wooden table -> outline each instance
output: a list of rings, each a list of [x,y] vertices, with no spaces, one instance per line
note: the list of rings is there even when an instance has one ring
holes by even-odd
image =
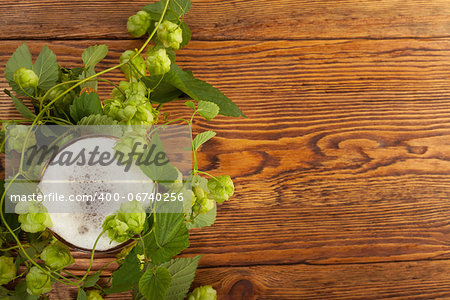
[[[211,122],[199,121],[195,123],[195,132],[207,129],[218,131],[217,138],[201,150],[201,165],[204,170],[216,174],[230,174],[235,181],[236,195],[220,207],[218,220],[212,228],[191,232],[191,246],[183,255],[204,254],[194,285],[212,284],[218,291],[220,299],[450,299],[450,0],[268,0],[228,1],[194,0],[194,5],[186,20],[192,30],[193,40],[187,48],[178,52],[179,64],[220,89],[241,107],[248,119],[219,118]],[[148,1],[62,1],[22,0],[0,2],[0,65],[4,65],[17,46],[26,40],[35,56],[45,43],[52,48],[63,66],[81,66],[81,50],[92,44],[106,43],[111,49],[101,68],[115,64],[122,50],[138,47],[143,41],[131,39],[125,28],[127,18]],[[9,99],[3,93],[0,97],[2,118],[19,117]],[[69,299],[75,292],[57,286],[51,299]],[[75,272],[86,268],[86,254],[76,253]],[[179,102],[169,106],[177,114],[187,113]],[[117,82],[122,76],[117,72],[107,76]],[[101,97],[107,97],[107,88],[100,88]],[[111,258],[103,257],[97,261],[99,266]],[[8,87],[5,79],[0,80],[1,89]],[[129,298],[124,295],[109,298]]]

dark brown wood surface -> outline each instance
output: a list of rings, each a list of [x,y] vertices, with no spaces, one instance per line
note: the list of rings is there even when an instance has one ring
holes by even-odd
[[[241,107],[248,118],[233,119],[221,117],[211,122],[197,121],[193,130],[211,129],[217,131],[217,137],[203,147],[200,158],[203,169],[214,174],[230,174],[235,182],[236,195],[220,207],[217,222],[213,227],[192,231],[190,248],[182,253],[186,256],[204,254],[194,285],[212,284],[223,299],[450,299],[450,2],[446,0],[352,1],[237,0],[233,1],[194,0],[193,8],[186,19],[193,32],[193,40],[187,48],[178,52],[179,64],[220,89]],[[4,65],[17,46],[26,40],[34,55],[46,44],[57,54],[60,65],[79,66],[81,53],[88,45],[106,43],[111,50],[100,69],[116,64],[122,50],[138,47],[143,41],[130,39],[125,28],[127,18],[148,1],[60,1],[22,0],[0,2],[0,62],[2,74]],[[14,118],[19,116],[8,98],[3,93],[0,97],[0,114],[2,118]],[[51,295],[51,299],[72,299],[74,292],[58,285]],[[87,254],[73,253],[77,258],[73,268],[76,273],[85,270]],[[186,114],[181,101],[167,106],[174,115]],[[118,81],[122,76],[114,71],[106,77]],[[109,94],[106,86],[99,89],[103,99]],[[104,257],[95,262],[97,267],[111,259]],[[127,293],[109,299],[127,299]],[[8,85],[2,77],[0,84],[1,90]]]

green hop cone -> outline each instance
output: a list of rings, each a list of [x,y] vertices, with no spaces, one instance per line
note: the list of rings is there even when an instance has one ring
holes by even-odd
[[[71,91],[67,93],[61,97],[57,99],[55,103],[53,104],[55,116],[59,116],[63,117],[71,115],[70,114],[70,106],[73,102],[76,97],[77,96],[75,91],[71,89]],[[66,84],[61,86],[57,87],[50,91],[46,100],[45,103],[49,103],[49,102],[54,100],[55,99],[67,90],[70,86],[71,85]]]
[[[42,203],[36,202],[18,202],[15,208],[15,212],[19,215],[18,219],[21,224],[21,229],[27,232],[34,233],[44,231],[47,227],[51,227],[53,225],[49,215],[46,208]]]
[[[125,107],[122,112],[120,110],[118,114],[121,119],[125,125],[150,125],[156,123],[157,117],[157,111],[153,108],[149,102],[140,105],[136,105],[136,104],[132,102],[127,102],[131,104]],[[127,107],[131,108],[127,111]]]
[[[94,115],[90,115],[82,118],[77,124],[78,125],[83,125],[81,126],[90,125],[117,125],[118,123],[117,121],[106,115],[96,114]]]
[[[138,13],[129,17],[127,23],[127,28],[130,34],[134,37],[140,37],[144,35],[147,31],[150,25],[151,18],[149,14],[147,12],[143,11],[139,11]]]
[[[154,110],[150,103],[146,103],[145,105],[139,106],[138,105],[137,110],[135,116],[135,121],[138,121],[134,124],[129,124],[132,125],[146,125],[153,124],[154,122]]]
[[[201,286],[194,289],[188,296],[187,300],[216,300],[217,298],[217,294],[215,290],[209,285],[205,285],[207,286]]]
[[[25,171],[24,175],[27,176],[25,177],[31,180],[35,180],[39,181],[43,172],[43,166],[38,164],[34,166],[29,166],[29,168]]]
[[[7,138],[7,145],[6,149],[10,151],[13,150],[19,153],[21,153],[23,147],[27,136],[28,135],[29,127],[24,125],[15,125],[9,129]],[[36,144],[36,138],[34,132],[30,132],[25,147],[25,152],[30,147]]]
[[[16,266],[15,266],[13,257],[0,256],[0,285],[3,285],[8,283],[13,280],[16,276]]]
[[[217,178],[210,178],[208,181],[208,188],[211,195],[213,199],[217,201],[218,203],[222,203],[232,196],[234,192],[234,185],[229,175],[222,175],[220,176],[215,177]]]
[[[109,238],[114,241],[121,243],[126,241],[133,236],[128,233],[128,227],[126,223],[118,219],[116,215],[111,215],[104,219],[103,228],[107,233]]]
[[[142,129],[131,130],[124,133],[124,134],[116,144],[113,149],[117,152],[120,152],[124,154],[124,158],[126,161],[128,154],[132,152],[133,148],[135,148],[134,152],[137,154],[142,153],[145,151],[144,145],[148,144],[146,137],[146,131],[143,127]]]
[[[33,266],[28,273],[25,278],[27,287],[27,292],[30,294],[37,296],[48,292],[51,291],[52,287],[50,279],[50,277],[45,273],[35,266]]]
[[[133,82],[128,85],[128,87],[124,90],[126,97],[127,101],[128,100],[137,96],[142,96],[138,98],[140,101],[133,100],[137,103],[142,103],[142,101],[147,101],[147,88],[144,83],[140,82]]]
[[[125,50],[120,57],[120,63],[126,63],[125,65],[121,66],[121,70],[124,74],[127,80],[136,80],[140,78],[141,76],[145,76],[146,74],[146,69],[145,62],[141,55],[137,55],[134,59],[131,60],[131,64],[135,65],[134,66],[130,66],[129,62],[132,57],[136,54],[136,51],[129,50]]]
[[[148,56],[146,62],[147,68],[150,74],[153,75],[161,75],[166,73],[170,70],[171,62],[166,50],[164,48],[156,49],[154,47],[149,49]]]
[[[163,45],[166,48],[180,49],[180,45],[183,39],[182,36],[182,29],[176,24],[166,20],[160,24],[157,29],[157,36],[159,40]]]
[[[104,101],[104,105],[103,109],[105,114],[114,120],[121,121],[123,120],[119,117],[119,112],[122,110],[124,105],[122,101],[117,99],[107,99],[105,100]]]
[[[139,201],[133,200],[133,201],[122,203],[120,209],[117,214],[118,218],[121,219],[126,220],[130,230],[135,234],[140,233],[143,229],[146,217],[145,210]]]
[[[26,69],[25,67],[20,67],[22,68],[17,69],[14,74],[14,80],[22,89],[30,87],[37,87],[39,79],[37,75],[34,71],[30,69]]]
[[[112,215],[108,216],[105,220],[103,224],[103,228],[107,233],[109,238],[114,241],[121,243],[126,241],[143,230],[144,225],[146,216],[145,210],[142,206],[138,201],[135,200],[130,202],[122,203],[119,211]]]
[[[215,200],[208,197],[205,198],[200,200],[199,205],[200,203],[200,206],[199,213],[204,214],[208,212],[213,209],[215,204]]]
[[[207,193],[204,189],[199,186],[195,186],[194,188],[193,186],[193,191],[194,197],[193,197],[196,201],[196,203],[194,203],[194,211],[202,214],[206,213],[212,209],[214,208],[215,200],[209,197],[208,197]]]
[[[68,247],[58,241],[54,241],[49,245],[44,248],[41,254],[41,259],[52,269],[57,270],[72,264],[74,260],[70,252]]]
[[[137,110],[136,104],[132,103],[130,103],[118,111],[118,117],[122,120],[129,120],[133,118]]]
[[[199,199],[204,199],[208,196],[207,195],[206,191],[199,186],[195,186],[194,188],[193,186],[193,191],[196,198]]]
[[[100,294],[100,291],[96,290],[91,290],[87,291],[87,300],[103,300],[103,298]]]
[[[125,91],[130,87],[130,82],[128,81],[120,81],[119,84],[118,88],[116,87],[113,88],[111,95],[113,99],[122,100],[120,101],[125,101],[126,99]]]

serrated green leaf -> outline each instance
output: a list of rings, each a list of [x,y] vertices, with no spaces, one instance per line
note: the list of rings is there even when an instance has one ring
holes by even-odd
[[[84,288],[88,288],[94,286],[100,278],[100,272],[97,272],[93,274],[86,277],[86,279],[84,281],[83,286]]]
[[[28,47],[26,43],[24,43],[18,47],[6,64],[5,73],[5,77],[8,81],[11,87],[14,91],[20,95],[26,95],[14,81],[14,74],[17,69],[24,67],[28,69],[32,69],[33,67],[31,54]],[[29,94],[33,94],[33,88],[28,88],[24,90]]]
[[[152,20],[157,21],[159,20],[164,9],[167,0],[162,0],[157,2],[151,3],[143,7],[142,10],[146,11],[150,16]],[[179,15],[174,11],[171,8],[169,3],[169,6],[164,17],[165,20],[168,20],[175,23],[178,22]]]
[[[206,131],[199,134],[194,138],[193,143],[193,151],[195,151],[203,144],[216,135],[217,134],[213,131]]]
[[[164,300],[168,289],[171,283],[172,278],[170,273],[168,269],[163,267],[159,267],[155,269],[149,269],[144,273],[139,281],[139,290],[142,295],[148,300]]]
[[[192,5],[191,1],[189,0],[173,0],[171,1],[170,1],[169,5],[172,11],[173,11],[180,17],[186,14],[190,9]]]
[[[155,46],[152,48],[156,51],[160,49],[165,49],[167,55],[171,61],[171,63],[175,63],[176,55],[175,51],[171,48],[166,48],[162,43],[158,42],[157,42]],[[157,76],[155,76],[149,77],[147,78],[153,78],[157,84],[160,81],[161,77],[161,75]]]
[[[190,101],[186,101],[184,104],[190,108],[194,110],[195,110],[195,104],[194,102],[189,100]]]
[[[20,224],[18,220],[18,214],[14,213],[4,213],[5,220],[9,227],[14,231],[17,236],[21,236],[21,233]],[[5,180],[0,180],[0,194],[1,196],[4,192],[5,188]],[[4,201],[2,206],[1,209],[5,212],[6,212],[5,205],[6,205],[6,201]],[[0,218],[0,226],[5,227],[6,227],[3,221],[4,220]],[[9,233],[5,236],[7,237],[8,241],[11,236]],[[16,267],[18,267],[17,262],[18,264],[18,260],[16,258],[15,264],[16,262]]]
[[[92,92],[88,94],[84,92],[79,97],[75,98],[73,103],[70,107],[70,114],[76,123],[84,117],[95,114],[102,114],[103,112],[100,100],[98,94]]]
[[[9,290],[2,286],[0,286],[0,297],[6,297],[10,294],[10,291]],[[0,298],[1,299],[3,298]]]
[[[179,90],[168,82],[162,81],[158,84],[160,80],[161,76],[153,76],[151,77],[148,76],[140,78],[148,88],[153,90],[150,94],[150,100],[155,103],[166,103],[178,98],[183,92]]]
[[[82,79],[81,80],[89,77],[95,74],[96,74],[94,67],[89,67],[81,73],[78,77],[78,79]],[[93,81],[88,81],[83,83],[81,86],[81,88],[91,88],[95,90],[97,90],[98,84],[97,80],[91,80]]]
[[[149,253],[153,263],[157,265],[158,264],[168,261],[174,256],[178,254],[189,246],[189,234],[184,221],[184,214],[180,213],[156,213],[156,221],[154,225],[154,231],[145,238],[146,252]]]
[[[189,230],[197,228],[202,228],[204,227],[213,225],[215,223],[217,212],[217,205],[215,204],[213,209],[203,214],[199,214],[194,220],[193,222],[190,222],[186,224],[186,225],[188,229]]]
[[[87,300],[87,295],[85,291],[81,288],[78,289],[77,300]]]
[[[40,297],[32,295],[30,295],[27,291],[27,287],[25,279],[15,286],[15,295],[16,299],[25,300],[36,300]]]
[[[82,75],[82,73],[84,69],[85,68],[79,67],[74,68],[70,69],[71,78],[76,79],[78,78],[81,73]]]
[[[130,290],[137,285],[141,276],[140,266],[140,262],[137,256],[137,249],[136,247],[126,256],[124,261],[120,268],[113,272],[112,277],[112,283],[110,288],[104,290],[106,294],[118,293]]]
[[[183,22],[181,22],[180,27],[182,30],[182,42],[180,43],[180,47],[184,47],[185,46],[190,42],[191,38],[191,31],[187,24]]]
[[[219,113],[226,116],[232,116],[236,117],[241,116],[245,116],[235,103],[234,103],[220,91],[207,83],[194,77],[191,72],[180,69],[176,64],[172,64],[169,72],[165,74],[163,81],[168,82],[192,98],[198,101],[200,100],[212,102],[218,105],[220,109]]]
[[[82,54],[82,59],[86,69],[90,68],[94,68],[99,62],[105,58],[108,52],[108,47],[105,45],[93,45],[84,50]]]
[[[215,103],[211,102],[203,101],[199,101],[198,104],[198,113],[207,120],[209,121],[210,120],[217,116],[219,112],[219,108]]]
[[[59,66],[57,62],[56,55],[46,46],[44,46],[35,62],[33,66],[33,70],[39,78],[38,87],[43,90],[47,90],[55,85],[59,78]]]
[[[176,54],[175,51],[171,48],[164,48],[166,49],[166,53],[171,61],[171,63],[175,63],[176,58]]]
[[[199,260],[200,260],[201,256],[197,256],[192,258],[180,258],[174,259],[161,265],[161,267],[164,267],[168,269],[172,277],[172,280],[170,286],[167,291],[165,299],[168,300],[182,300],[185,298],[194,279]]]
[[[139,167],[148,177],[157,182],[165,182],[171,183],[175,181],[178,176],[178,172],[176,168],[172,165],[166,156],[168,162],[162,165],[158,165],[154,163],[148,164],[140,164]],[[160,155],[166,153],[161,140],[158,133],[156,131],[152,137],[149,145],[143,153],[143,157],[146,157],[146,161],[153,162],[156,154]]]
[[[153,3],[148,4],[142,8],[142,10],[146,11],[150,16],[152,20],[158,20],[160,17],[163,10],[163,8],[162,1],[158,1]]]
[[[19,99],[12,95],[9,91],[5,89],[4,91],[5,93],[6,94],[12,98],[14,105],[19,112],[24,118],[33,120],[35,117],[35,116],[27,106]]]
[[[78,121],[77,125],[117,125],[118,123],[117,121],[106,115],[98,114],[94,114],[96,115],[91,115],[84,117],[79,121]]]

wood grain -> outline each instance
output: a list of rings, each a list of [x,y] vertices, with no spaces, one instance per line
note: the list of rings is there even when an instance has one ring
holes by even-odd
[[[446,73],[450,64],[448,57],[449,39],[436,39],[429,41],[409,40],[407,50],[403,41],[287,41],[281,43],[269,42],[195,42],[178,56],[180,63],[221,89],[243,109],[249,119],[220,118],[212,122],[196,122],[195,130],[213,129],[218,132],[217,138],[203,147],[200,164],[207,172],[231,174],[238,186],[235,198],[220,207],[220,214],[215,227],[193,234],[187,254],[205,254],[201,266],[222,266],[291,263],[334,263],[392,261],[448,257],[450,235],[448,217],[450,154],[449,98],[450,86]],[[89,43],[84,41],[50,43],[64,65],[80,64],[74,57]],[[118,50],[135,46],[133,41],[110,41],[111,52],[102,67],[111,66],[120,54]],[[5,42],[0,47],[1,57],[15,48],[19,42]],[[10,109],[5,110],[8,99],[2,95],[2,113],[12,116]],[[43,42],[30,42],[34,54],[41,48]],[[169,112],[179,111],[181,102],[168,105]],[[108,79],[119,80],[120,73],[112,73]]]
[[[431,1],[421,0],[383,0],[379,1],[369,0],[345,0],[341,1],[329,0],[274,0],[264,1],[254,0],[244,1],[194,0],[192,10],[185,19],[192,29],[194,40],[238,40],[321,39],[362,38],[450,37],[450,3],[446,0],[435,0]],[[126,28],[126,19],[151,1],[145,0],[133,1],[111,0],[83,1],[21,0],[23,1],[0,1],[0,23],[5,30],[0,31],[0,39],[68,39],[129,38]]]
[[[304,299],[415,299],[450,299],[450,292],[448,288],[450,281],[448,274],[450,270],[450,264],[448,260],[434,261],[402,262],[375,264],[316,265],[299,264],[291,265],[277,265],[269,266],[200,268],[197,272],[196,279],[194,286],[210,284],[219,291],[217,299],[226,300],[243,299],[247,300],[260,299],[268,300],[289,299],[293,300]],[[50,299],[76,299],[76,290],[57,284],[55,290],[50,294]],[[104,299],[122,299],[131,297],[129,293],[123,293],[109,296]]]
[[[220,117],[211,122],[197,120],[194,131],[215,130],[218,137],[203,146],[199,157],[202,169],[214,174],[231,174],[236,186],[236,196],[220,206],[217,222],[213,227],[191,231],[191,246],[181,256],[203,255],[194,285],[213,284],[222,299],[450,299],[448,272],[450,268],[450,76],[450,2],[443,0],[428,1],[420,0],[264,1],[253,0],[245,1],[194,0],[194,7],[185,20],[191,27],[194,39],[187,48],[179,51],[178,63],[221,90],[239,105],[248,118],[235,119]],[[26,39],[35,57],[45,43],[55,51],[61,64],[68,67],[80,66],[82,50],[92,44],[106,43],[111,50],[99,69],[115,65],[122,50],[138,47],[142,41],[130,39],[125,28],[127,17],[148,1],[64,1],[22,0],[13,2],[0,1],[0,71],[16,47]],[[0,118],[15,118],[19,116],[7,96],[0,93]],[[88,255],[74,251],[76,259],[71,271],[80,275],[88,264]],[[50,299],[75,299],[76,291],[57,285]],[[188,114],[179,100],[164,107],[175,117]],[[96,259],[94,270],[112,259],[108,254]],[[109,87],[102,84],[99,90],[102,100],[109,96]],[[120,72],[112,72],[105,77],[117,81],[122,78]],[[106,299],[129,299],[131,295],[124,293]],[[1,75],[0,90],[9,87]],[[112,266],[104,272],[105,277],[113,270]]]

